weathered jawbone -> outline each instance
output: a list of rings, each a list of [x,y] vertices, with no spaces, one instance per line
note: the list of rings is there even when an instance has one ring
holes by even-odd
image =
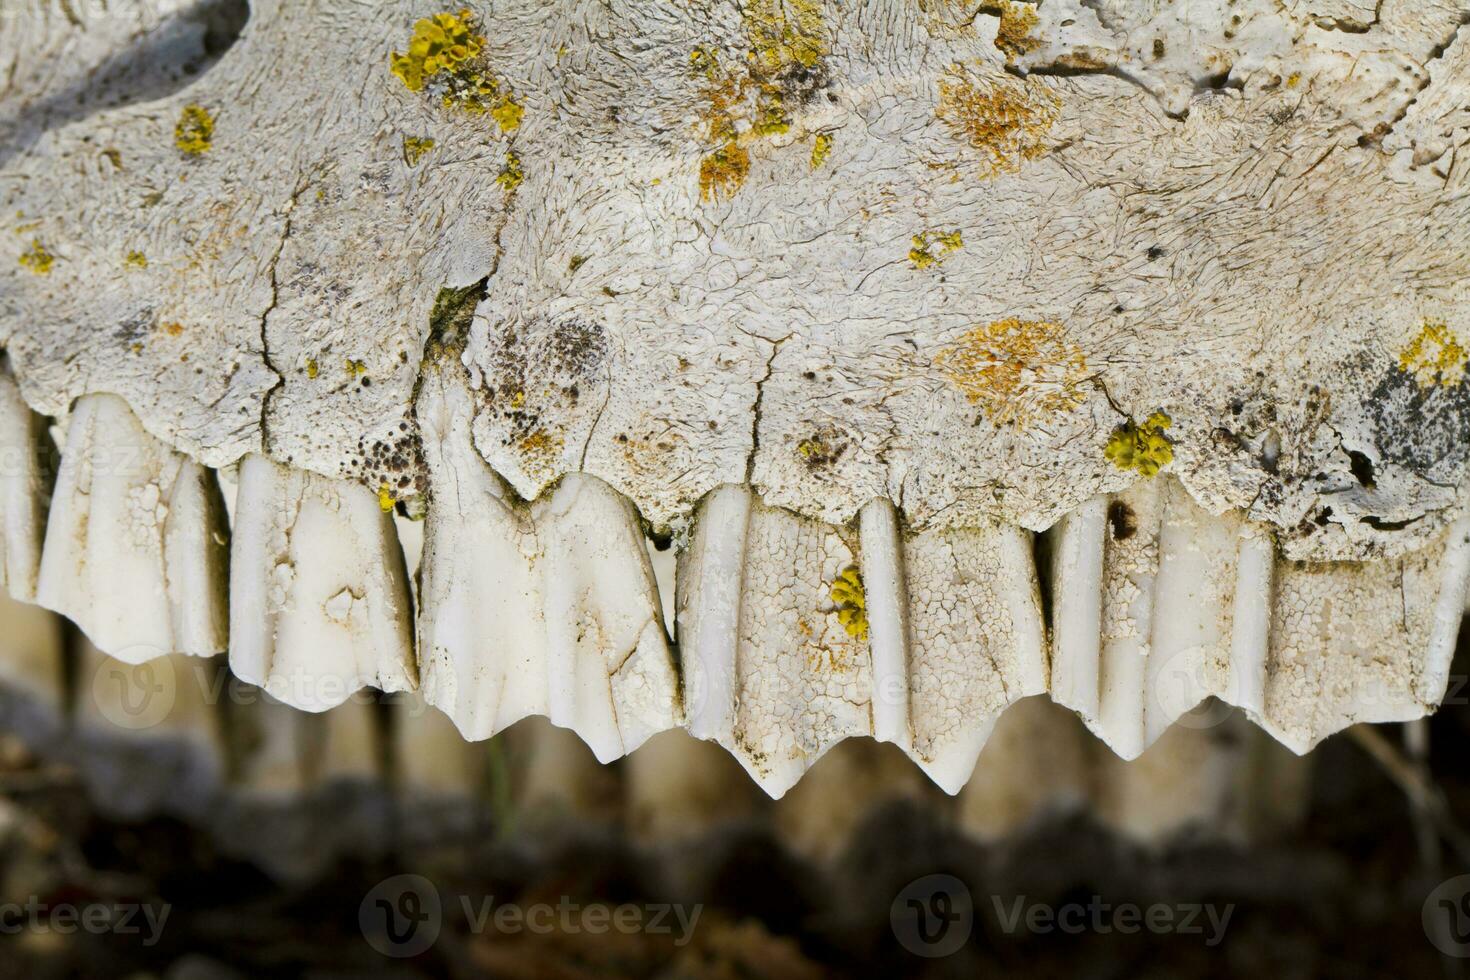
[[[445,14],[427,3],[260,2],[236,44],[189,85],[139,59],[114,102],[68,99],[99,65],[128,65],[164,33],[212,58],[188,4],[13,12],[0,45],[1,336],[9,363],[0,438],[24,463],[3,474],[5,579],[12,594],[62,611],[120,659],[225,652],[236,674],[294,705],[320,712],[365,686],[422,692],[473,739],[542,713],[612,759],[675,724],[722,744],[777,795],[838,740],[862,734],[898,744],[950,792],[962,787],[997,717],[1016,699],[1048,690],[1126,757],[1136,756],[1202,697],[1232,702],[1298,752],[1347,724],[1419,717],[1443,697],[1470,564],[1470,192],[1468,3],[1212,2],[1181,12],[1151,4],[780,0],[689,5],[564,2]],[[644,533],[679,548],[676,647],[666,637]],[[417,605],[388,512],[426,521]],[[45,438],[33,413],[69,421],[46,540]],[[228,577],[216,471],[238,465]],[[425,37],[442,29],[459,47],[426,65]]]

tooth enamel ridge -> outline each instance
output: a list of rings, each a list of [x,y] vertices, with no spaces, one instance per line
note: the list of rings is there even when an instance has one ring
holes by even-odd
[[[1051,692],[1057,702],[1072,708],[1125,759],[1136,758],[1185,712],[1211,694],[1239,707],[1285,745],[1304,753],[1327,735],[1358,722],[1405,721],[1428,713],[1442,699],[1467,569],[1467,522],[1462,519],[1428,547],[1401,557],[1361,563],[1309,563],[1274,557],[1270,539],[1234,515],[1210,516],[1167,476],[1118,494],[1093,499],[1053,529],[1055,619]]]
[[[543,715],[556,725],[576,730],[604,763],[628,753],[653,734],[682,720],[674,666],[664,630],[662,612],[640,522],[630,503],[594,478],[571,474],[532,505],[521,504],[473,448],[470,432],[471,402],[461,382],[437,374],[421,390],[416,409],[423,431],[432,500],[427,514],[421,573],[419,644],[425,700],[450,716],[468,739],[485,739],[530,715]]]
[[[51,491],[48,469],[50,440],[41,417],[33,413],[22,397],[6,361],[0,364],[0,577],[10,598],[34,603]]]
[[[377,495],[358,484],[286,468],[261,455],[250,455],[240,465],[235,524],[230,557],[230,668],[241,679],[304,711],[320,711],[341,703],[366,686],[389,692],[412,690],[419,683],[412,639],[412,605],[402,551],[390,516],[381,508]]]
[[[228,648],[226,597],[228,523],[213,472],[147,434],[125,401],[107,393],[80,397],[71,414],[52,501],[36,590],[37,602],[73,620],[101,650],[125,662],[138,663],[177,652],[208,657]]]

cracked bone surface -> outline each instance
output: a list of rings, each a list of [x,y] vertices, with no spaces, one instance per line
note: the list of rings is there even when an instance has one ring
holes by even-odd
[[[1299,753],[1351,723],[1414,719],[1440,702],[1470,584],[1470,117],[1470,0],[1315,2],[957,4],[944,0],[719,0],[694,13],[651,2],[474,6],[447,14],[467,43],[429,62],[410,43],[433,3],[257,0],[212,19],[187,0],[113,0],[62,16],[45,3],[0,11],[0,346],[0,543],[8,592],[65,613],[108,655],[130,660],[228,650],[233,673],[297,707],[323,712],[365,687],[413,692],[478,740],[538,713],[562,727],[523,737],[549,760],[569,728],[606,762],[673,726],[726,747],[768,793],[780,796],[842,739],[868,736],[907,752],[982,834],[1079,797],[1116,813],[1120,827],[1178,825],[1211,808],[1236,770],[1228,750],[1169,728],[1203,698],[1220,698]],[[1199,810],[1150,814],[1074,791],[1097,764],[1069,733],[1042,753],[1025,739],[1054,729],[1039,693],[1069,708],[1119,755],[1161,769],[1198,768]],[[676,738],[631,767],[645,800],[674,799],[651,765],[698,766]],[[425,521],[417,607],[389,511]],[[228,580],[215,469],[238,475]],[[54,494],[42,417],[66,428]],[[1018,783],[1023,758],[1057,766],[1055,787]],[[444,733],[430,724],[402,740],[431,746]]]

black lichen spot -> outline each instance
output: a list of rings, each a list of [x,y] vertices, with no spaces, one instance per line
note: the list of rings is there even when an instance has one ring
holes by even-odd
[[[1120,501],[1115,501],[1109,505],[1107,515],[1113,539],[1121,541],[1130,538],[1137,532],[1136,516],[1131,507]]]
[[[1394,367],[1385,375],[1369,397],[1367,410],[1374,427],[1375,442],[1382,460],[1406,467],[1421,475],[1436,478],[1464,464],[1470,457],[1470,379],[1461,380],[1458,384],[1421,385],[1415,377]]]
[[[1363,453],[1353,450],[1348,451],[1350,471],[1359,484],[1370,489],[1375,486],[1374,475],[1374,468],[1371,460]]]

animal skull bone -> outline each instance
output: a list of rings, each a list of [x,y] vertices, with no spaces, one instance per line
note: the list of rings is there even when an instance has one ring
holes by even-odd
[[[121,658],[223,652],[227,577],[231,668],[294,705],[322,711],[364,686],[415,688],[478,739],[531,712],[577,730],[606,759],[677,723],[727,746],[771,793],[782,793],[830,746],[852,734],[897,742],[951,793],[964,783],[996,718],[1017,698],[1046,690],[1130,758],[1204,696],[1227,699],[1299,752],[1351,722],[1418,718],[1443,697],[1470,564],[1470,252],[1470,4],[1466,0],[1133,2],[908,0],[489,5],[255,1],[235,44],[241,5],[180,0],[31,1],[6,7],[0,45],[0,332],[10,372],[0,413],[12,458],[1,499],[9,591],[63,612]],[[679,548],[675,653],[668,645],[643,530]],[[39,427],[29,413],[70,421],[46,537]],[[389,510],[425,521],[418,627]],[[212,470],[239,481],[228,577],[217,566],[223,535]]]

